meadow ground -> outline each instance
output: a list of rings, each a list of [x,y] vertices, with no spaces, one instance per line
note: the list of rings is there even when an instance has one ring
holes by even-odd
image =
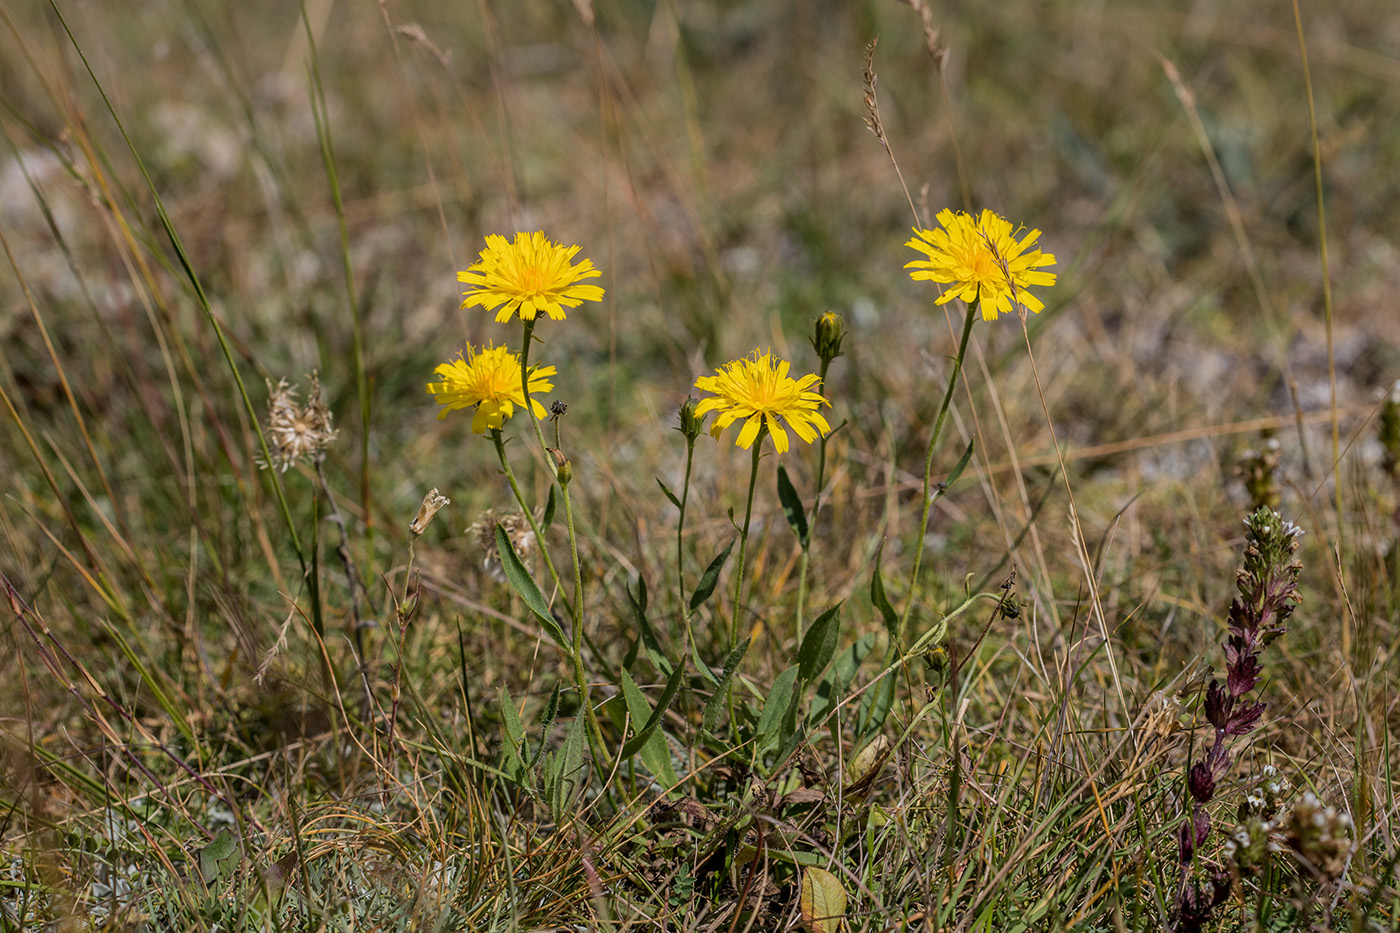
[[[0,664],[0,929],[207,930],[1390,930],[1400,925],[1392,735],[1400,677],[1393,662],[1400,602],[1400,98],[1400,11],[1390,2],[1183,4],[1041,0],[926,8],[883,0],[221,3],[54,3],[0,3],[0,526],[5,618]],[[458,279],[500,237],[539,231],[597,267],[563,320],[499,320],[477,286],[570,286],[562,266]],[[1043,310],[988,319],[910,274],[912,227],[966,234],[960,269]],[[687,395],[725,401],[744,391],[786,416],[788,450],[777,435],[675,431]],[[794,383],[696,382],[757,350],[791,362],[790,380],[824,372],[826,437],[809,445]],[[526,340],[544,420],[508,403]],[[1015,265],[1020,247],[1055,256],[1053,286]],[[984,207],[1022,228],[1011,240],[988,233]],[[413,524],[430,489],[451,501]],[[460,384],[434,374],[465,351]]]

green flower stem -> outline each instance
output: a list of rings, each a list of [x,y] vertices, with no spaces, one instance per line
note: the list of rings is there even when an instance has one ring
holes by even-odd
[[[698,663],[699,655],[696,649],[688,597],[684,587],[683,564],[683,535],[690,482],[692,473],[693,458],[695,442],[693,438],[686,437],[687,453],[685,471],[679,508],[679,516],[676,535],[676,572],[678,592],[681,606],[689,651]]]
[[[729,649],[731,653],[737,646],[742,606],[742,591],[746,558],[747,543],[751,522],[752,510],[755,497],[757,475],[761,452],[762,443],[768,433],[766,420],[753,444],[752,462],[744,521],[740,534],[740,544],[735,585],[733,615],[731,626]]]
[[[824,472],[828,434],[820,435],[814,497],[809,525],[808,539],[801,543],[802,551],[800,559],[796,620],[797,647],[800,648],[804,633],[804,613],[811,538],[811,531],[815,528],[824,478]],[[826,381],[830,360],[822,358],[819,376],[823,396],[825,396]]]
[[[525,518],[535,536],[542,557],[556,589],[562,591],[561,580],[547,548],[543,531],[537,524],[532,510],[526,502],[515,475],[506,455],[503,438],[500,429],[492,429],[491,435],[503,471]],[[574,606],[566,602],[566,606],[572,614]]]
[[[894,642],[890,648],[891,657],[902,649],[907,623],[917,598],[919,576],[925,544],[926,530],[931,506],[930,491],[934,454],[945,423],[955,389],[957,385],[979,303],[975,302],[968,305],[963,329],[957,353],[928,447],[923,479],[921,519],[919,524],[914,561],[910,576],[906,605],[898,620]]]
[[[598,720],[589,698],[589,691],[581,653],[583,630],[582,606],[584,592],[577,538],[568,480],[561,477],[555,454],[547,444],[530,400],[528,360],[535,320],[522,320],[523,332],[521,359],[522,394],[526,411],[552,477],[561,494],[564,509],[574,575],[574,596],[571,611],[573,625],[572,638],[572,654],[576,683],[582,705],[597,748],[598,756],[595,760],[601,769],[606,756],[606,747]],[[543,539],[539,538],[541,546],[543,552]]]

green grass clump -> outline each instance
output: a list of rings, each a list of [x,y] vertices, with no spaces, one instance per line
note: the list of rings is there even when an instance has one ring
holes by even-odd
[[[962,12],[881,3],[333,5],[74,6],[0,8],[0,297],[0,578],[7,618],[0,671],[0,929],[134,930],[1252,930],[1387,930],[1400,926],[1392,746],[1400,588],[1400,352],[1392,296],[1400,106],[1381,2],[1295,12],[1252,1],[1230,10],[1017,2]],[[555,278],[466,276],[495,237],[537,232],[577,251]],[[486,293],[551,286],[570,300],[535,317]]]

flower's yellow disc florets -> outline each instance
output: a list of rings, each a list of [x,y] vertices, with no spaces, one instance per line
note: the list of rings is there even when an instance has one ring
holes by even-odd
[[[580,249],[578,245],[567,247],[553,243],[541,232],[529,234],[520,232],[511,243],[500,235],[489,235],[476,263],[458,274],[459,280],[474,289],[466,292],[462,307],[479,306],[496,311],[496,322],[505,322],[517,313],[523,321],[533,321],[541,310],[553,320],[564,320],[566,307],[577,307],[584,301],[600,301],[605,293],[601,286],[579,283],[584,279],[599,277],[600,273],[587,258],[575,265],[570,262]]]
[[[435,372],[441,380],[427,384],[427,391],[435,396],[441,408],[438,417],[443,418],[449,411],[476,406],[471,429],[481,435],[489,430],[498,430],[513,415],[515,407],[526,404],[523,390],[520,357],[504,347],[486,347],[480,350],[468,345],[464,356],[436,367]],[[550,392],[554,387],[547,377],[557,374],[553,366],[531,368],[529,376],[529,393]],[[547,415],[540,403],[531,398],[530,402],[537,417],[543,419]]]
[[[716,437],[728,426],[737,420],[745,421],[736,442],[741,448],[750,449],[764,427],[773,437],[776,450],[781,453],[790,448],[785,426],[790,428],[807,444],[830,432],[830,426],[818,409],[827,402],[815,389],[820,380],[816,374],[808,374],[797,380],[788,376],[790,364],[767,353],[760,355],[756,349],[749,357],[736,360],[717,369],[715,375],[697,378],[695,387],[714,394],[701,400],[694,413],[697,418],[713,411],[719,413],[711,424],[710,433]]]
[[[978,218],[944,209],[936,217],[942,229],[927,230],[914,228],[915,237],[905,244],[929,257],[907,263],[911,278],[949,285],[936,302],[941,305],[957,298],[971,304],[978,301],[984,320],[994,320],[1002,313],[1010,313],[1017,304],[1037,314],[1044,308],[1043,302],[1028,291],[1028,286],[1050,286],[1055,284],[1056,274],[1038,270],[1056,263],[1054,255],[1031,248],[1040,235],[1039,229],[1032,229],[1018,240],[1010,222],[989,210],[983,210]]]

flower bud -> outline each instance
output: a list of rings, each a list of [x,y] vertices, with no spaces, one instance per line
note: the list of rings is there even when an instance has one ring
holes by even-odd
[[[697,417],[695,413],[700,400],[693,397],[688,397],[679,407],[679,424],[678,429],[686,438],[688,442],[693,442],[703,430],[703,416]]]
[[[824,364],[828,364],[836,358],[842,355],[841,346],[846,334],[844,318],[838,313],[828,310],[817,319],[812,344],[814,349]]]

